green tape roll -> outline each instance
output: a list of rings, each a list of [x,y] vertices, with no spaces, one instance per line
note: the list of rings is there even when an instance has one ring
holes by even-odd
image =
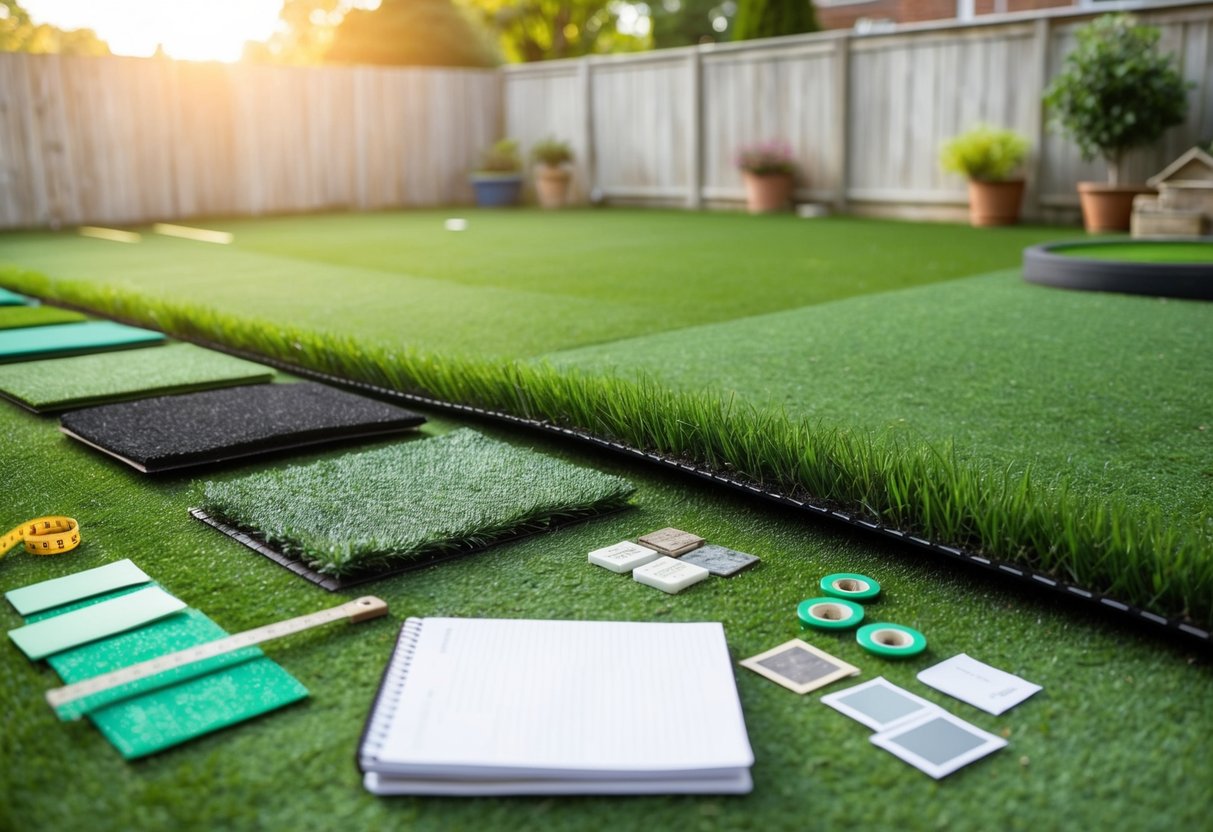
[[[860,627],[856,636],[858,644],[869,653],[889,658],[904,658],[920,654],[926,649],[927,641],[924,635],[915,629],[892,623],[879,622]]]
[[[797,614],[803,626],[829,630],[849,629],[858,625],[864,618],[863,607],[850,601],[829,597],[805,599],[797,606]]]
[[[827,595],[837,598],[842,598],[861,602],[873,599],[880,594],[881,590],[880,584],[872,578],[864,575],[853,573],[837,573],[825,576],[820,583],[820,589]]]

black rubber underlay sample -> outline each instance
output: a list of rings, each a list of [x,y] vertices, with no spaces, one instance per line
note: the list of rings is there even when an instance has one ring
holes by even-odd
[[[144,472],[155,473],[343,440],[380,436],[417,428],[426,418],[406,409],[316,383],[304,382],[288,384],[266,384],[152,398],[73,411],[61,415],[62,432]]]

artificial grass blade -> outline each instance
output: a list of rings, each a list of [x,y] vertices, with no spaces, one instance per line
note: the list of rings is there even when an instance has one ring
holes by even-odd
[[[490,439],[464,428],[437,438],[398,444],[301,465],[285,466],[251,475],[205,483],[201,503],[205,511],[231,525],[242,528],[325,574],[340,575],[391,567],[406,560],[482,546],[573,518],[624,507],[635,488],[629,481]]]

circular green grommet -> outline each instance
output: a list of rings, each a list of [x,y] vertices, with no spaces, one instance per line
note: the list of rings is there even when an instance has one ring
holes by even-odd
[[[848,629],[858,625],[864,617],[863,607],[851,601],[829,597],[805,599],[797,606],[797,615],[803,626],[829,630]]]
[[[867,601],[873,599],[880,594],[881,588],[879,583],[874,579],[864,575],[852,573],[836,573],[824,577],[820,583],[820,589],[827,595],[838,598],[843,598],[855,601]]]
[[[886,658],[904,658],[917,655],[925,650],[927,643],[925,636],[917,630],[897,624],[880,622],[866,625],[859,629],[856,636],[858,644],[866,651]]]

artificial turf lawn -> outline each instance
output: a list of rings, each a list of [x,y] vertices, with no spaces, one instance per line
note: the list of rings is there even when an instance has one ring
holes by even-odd
[[[703,485],[550,441],[480,428],[495,438],[629,479],[638,486],[635,509],[500,546],[491,556],[470,556],[331,596],[187,516],[200,481],[182,477],[150,481],[70,443],[49,419],[0,406],[0,429],[11,441],[0,450],[6,516],[14,522],[52,511],[69,512],[81,522],[84,543],[75,553],[45,559],[14,552],[0,562],[0,590],[17,587],[129,557],[173,593],[232,632],[317,610],[368,592],[388,601],[391,619],[325,628],[266,645],[265,651],[312,692],[308,701],[139,762],[126,764],[88,722],[59,723],[41,697],[58,679],[42,665],[29,664],[12,645],[0,648],[0,706],[7,718],[0,739],[0,829],[328,830],[352,823],[366,829],[698,830],[840,828],[1052,829],[1056,828],[1197,829],[1207,822],[1213,763],[1206,741],[1213,731],[1213,669],[1206,655],[1044,597],[1004,589],[987,576],[928,561],[900,547]],[[823,691],[882,676],[1009,740],[1011,747],[938,783],[869,744],[870,731],[833,711],[740,668],[734,669],[756,760],[754,793],[745,797],[378,799],[362,791],[353,756],[366,714],[401,621],[409,615],[723,622],[736,661],[797,636],[796,604],[815,594],[821,576],[845,570],[874,576],[885,590],[869,615],[917,627],[929,638],[928,654],[906,662],[887,662],[862,653],[850,634],[804,633],[809,642],[861,668],[864,674]],[[586,552],[669,524],[763,558],[760,565],[731,579],[712,579],[673,597],[586,563]],[[916,672],[961,651],[1044,686],[1044,691],[999,718],[980,712],[917,683]],[[0,628],[11,629],[22,622],[9,605],[0,602]],[[249,473],[281,470],[279,461],[247,466]],[[423,429],[432,435],[454,426],[438,419]],[[330,453],[300,455],[299,461],[337,458]]]
[[[481,547],[498,539],[559,524],[562,518],[581,517],[626,506],[634,487],[624,480],[490,439],[471,430],[460,430],[432,440],[400,443],[303,465],[284,465],[270,471],[207,482],[200,503],[207,513],[251,533],[320,572],[336,575],[387,567],[424,556]]]
[[[44,306],[0,306],[0,330],[7,329],[17,329],[27,327],[80,322],[86,319],[84,315],[73,311]]]
[[[1050,253],[1084,259],[1107,260],[1149,263],[1213,263],[1213,243],[1203,242],[1153,241],[1143,241],[1119,243],[1101,243],[1093,245],[1063,246],[1052,249]]]
[[[38,411],[52,411],[157,395],[164,395],[269,381],[275,373],[268,367],[188,344],[172,343],[162,347],[25,362],[0,366],[0,392]]]

